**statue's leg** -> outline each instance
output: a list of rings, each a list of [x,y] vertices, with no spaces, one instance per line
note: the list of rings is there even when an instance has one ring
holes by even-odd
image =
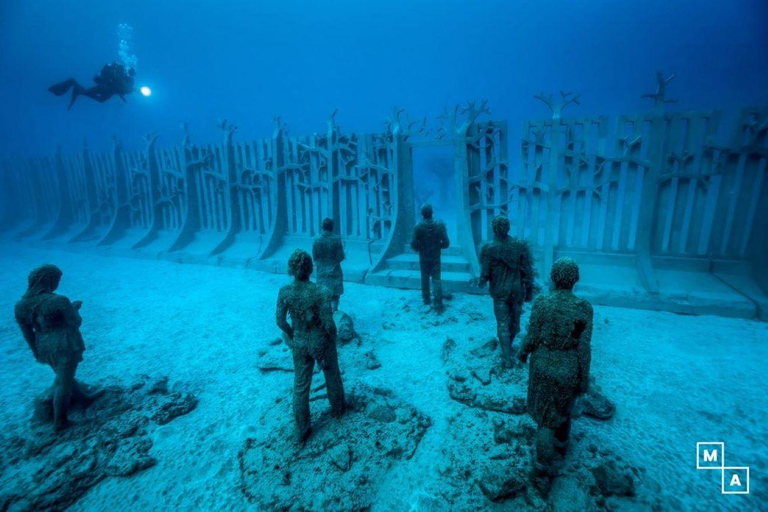
[[[293,349],[294,373],[294,388],[293,407],[296,430],[297,441],[302,442],[306,440],[310,433],[310,414],[309,399],[312,377],[314,366],[314,360],[301,350]]]
[[[512,367],[514,360],[511,347],[510,318],[509,304],[503,299],[494,299],[494,312],[497,324],[497,334],[502,354],[502,362],[505,367]]]
[[[421,286],[423,302],[426,305],[432,304],[431,303],[430,284],[429,279],[430,281],[429,268],[427,263],[420,258],[420,264]]]
[[[332,344],[327,349],[323,366],[323,370],[326,384],[326,389],[332,412],[335,416],[339,416],[343,414],[345,409],[344,392],[340,369],[339,369],[336,345]]]
[[[548,494],[551,487],[555,471],[553,466],[554,454],[554,444],[555,438],[553,429],[543,426],[539,426],[536,437],[536,453],[534,462],[532,476],[534,485],[544,494]]]
[[[508,302],[508,312],[509,318],[508,320],[510,341],[509,342],[510,351],[511,351],[515,338],[520,331],[520,319],[522,312],[522,306],[515,298],[511,298],[510,302]]]
[[[554,430],[545,426],[539,426],[536,437],[536,462],[544,466],[549,467],[554,459],[555,435]]]
[[[565,457],[567,450],[572,421],[570,416],[554,430],[554,435],[555,439],[554,448],[560,456]]]
[[[54,412],[54,427],[57,432],[66,429],[68,425],[68,414],[72,392],[74,386],[77,363],[67,363],[58,364],[55,371],[54,392],[53,402]]]
[[[441,267],[439,262],[437,262],[432,264],[431,272],[432,282],[434,297],[434,303],[435,307],[438,311],[442,311],[444,309],[443,302],[442,288],[441,273]]]

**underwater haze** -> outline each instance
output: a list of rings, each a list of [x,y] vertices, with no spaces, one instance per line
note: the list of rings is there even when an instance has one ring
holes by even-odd
[[[333,0],[131,0],[0,0],[0,426],[0,512],[200,510],[265,511],[768,511],[768,127],[768,0]]]
[[[474,98],[488,98],[494,118],[515,120],[539,117],[546,112],[531,97],[542,90],[573,90],[583,93],[577,115],[614,114],[640,111],[644,104],[639,97],[657,71],[676,74],[675,96],[681,109],[750,105],[768,102],[767,33],[768,4],[760,0],[720,1],[681,0],[609,1],[400,1],[376,2],[345,0],[329,2],[293,1],[132,1],[88,2],[3,0],[0,10],[0,92],[6,100],[0,128],[0,154],[50,151],[58,144],[77,146],[85,136],[94,147],[107,146],[113,134],[132,146],[143,133],[156,130],[167,142],[180,138],[180,124],[185,121],[201,140],[211,140],[217,118],[229,118],[239,126],[243,137],[266,137],[272,130],[272,118],[279,114],[295,133],[316,133],[331,110],[339,108],[339,120],[346,129],[367,132],[378,130],[392,105],[407,108],[417,117],[438,115],[444,106]],[[98,105],[85,102],[70,113],[46,90],[48,85],[71,76],[87,82],[103,64],[118,59],[118,24],[132,26],[139,84],[152,87],[152,97]]]

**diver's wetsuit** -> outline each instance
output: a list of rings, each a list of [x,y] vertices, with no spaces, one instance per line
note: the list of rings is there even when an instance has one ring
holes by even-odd
[[[92,78],[96,85],[86,88],[80,85],[73,77],[49,87],[49,91],[57,96],[62,96],[72,89],[72,95],[68,110],[72,107],[77,99],[81,95],[85,96],[101,103],[105,102],[116,94],[125,102],[125,95],[130,94],[134,89],[134,70],[130,69],[119,63],[112,63],[104,66],[98,75]]]

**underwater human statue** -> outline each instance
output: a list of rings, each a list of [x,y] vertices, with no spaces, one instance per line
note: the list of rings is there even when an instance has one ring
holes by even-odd
[[[72,93],[68,109],[71,109],[79,96],[84,96],[103,104],[112,97],[117,96],[126,102],[125,96],[134,91],[135,78],[135,70],[121,63],[115,62],[104,66],[98,74],[93,77],[95,85],[87,88],[78,83],[73,77],[51,86],[48,90],[56,96],[62,96],[72,89]]]
[[[448,248],[450,244],[445,223],[433,219],[433,209],[430,204],[426,204],[421,207],[422,220],[414,227],[411,248],[419,254],[422,297],[425,305],[431,305],[430,280],[432,285],[434,297],[434,307],[437,312],[444,311],[441,276],[441,251]]]
[[[520,331],[520,319],[523,303],[532,301],[534,282],[533,259],[529,245],[523,240],[509,235],[510,224],[507,216],[499,215],[492,220],[492,228],[494,239],[483,246],[480,253],[481,273],[478,286],[482,287],[489,282],[489,291],[494,303],[494,312],[497,324],[497,334],[502,354],[502,365],[509,368],[514,366],[514,355],[512,349],[514,339]]]
[[[554,262],[551,272],[551,279],[555,286],[554,290],[537,298],[533,305],[527,333],[518,357],[524,364],[530,354],[527,412],[538,425],[533,477],[535,485],[547,492],[556,473],[556,463],[565,457],[571,426],[571,416],[575,399],[588,391],[591,359],[591,339],[593,324],[593,308],[589,302],[573,294],[573,288],[579,279],[579,266],[570,258],[561,258]]]
[[[285,339],[292,352],[294,367],[294,389],[293,406],[297,441],[302,444],[311,434],[309,398],[314,366],[316,362],[324,374],[328,397],[333,415],[340,416],[345,411],[344,393],[338,361],[336,342],[336,327],[334,322],[330,296],[327,289],[308,280],[313,271],[313,261],[309,254],[301,249],[296,249],[290,257],[288,263],[288,273],[295,278],[293,282],[281,288],[277,297],[276,318],[277,325],[285,334]]]
[[[322,220],[322,232],[319,237],[314,240],[312,251],[312,256],[317,269],[317,276],[316,281],[318,285],[325,286],[331,293],[331,307],[334,312],[338,310],[340,296],[344,293],[343,274],[341,263],[345,258],[341,237],[333,233],[334,227],[334,221],[328,217]]]
[[[15,318],[36,360],[40,363],[49,365],[55,373],[53,400],[54,427],[57,432],[63,430],[69,425],[68,414],[70,407],[74,403],[84,406],[89,405],[95,400],[95,396],[86,394],[82,387],[75,379],[75,375],[85,349],[83,339],[79,329],[83,321],[79,313],[82,301],[71,302],[67,297],[54,293],[58,286],[63,272],[54,265],[46,264],[35,269],[29,274],[27,291],[15,307]]]

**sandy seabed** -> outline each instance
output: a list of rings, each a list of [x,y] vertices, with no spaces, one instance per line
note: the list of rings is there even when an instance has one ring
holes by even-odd
[[[258,355],[279,333],[273,317],[277,291],[289,277],[238,269],[177,264],[160,260],[118,258],[86,253],[33,249],[7,244],[0,251],[0,349],[4,384],[0,389],[0,420],[8,434],[28,430],[32,399],[53,381],[50,368],[35,363],[13,320],[13,305],[25,290],[27,273],[40,263],[55,263],[65,271],[59,292],[82,302],[83,332],[87,349],[77,377],[86,382],[115,381],[129,383],[139,374],[167,375],[171,382],[186,382],[199,399],[198,409],[154,431],[152,452],[159,464],[129,478],[108,478],[90,490],[69,510],[254,510],[240,489],[238,454],[246,437],[273,427],[274,418],[264,414],[281,400],[290,400],[292,377],[289,373],[261,374],[256,367]],[[574,434],[584,432],[584,441],[606,448],[647,472],[642,477],[672,497],[685,510],[767,510],[768,506],[765,471],[768,464],[768,324],[749,320],[596,307],[592,371],[598,383],[617,406],[616,416],[605,424],[582,418],[574,423]],[[347,284],[341,307],[353,317],[357,331],[375,350],[382,367],[373,373],[363,368],[345,368],[345,385],[359,383],[393,389],[398,396],[429,416],[433,423],[412,459],[393,466],[375,504],[377,510],[418,510],[418,496],[433,492],[444,450],[461,450],[462,446],[446,446],[451,423],[447,419],[465,406],[449,399],[440,351],[447,336],[458,344],[492,338],[496,332],[490,298],[458,295],[449,304],[448,314],[459,316],[459,322],[425,327],[415,312],[412,321],[393,330],[385,324],[392,311],[420,302],[419,292]],[[721,496],[718,472],[696,470],[696,441],[725,441],[727,465],[751,467],[750,496]],[[469,304],[485,314],[475,321],[465,323],[458,312]],[[488,502],[488,510],[507,510],[509,505]],[[313,409],[329,407],[326,402],[313,402]]]

